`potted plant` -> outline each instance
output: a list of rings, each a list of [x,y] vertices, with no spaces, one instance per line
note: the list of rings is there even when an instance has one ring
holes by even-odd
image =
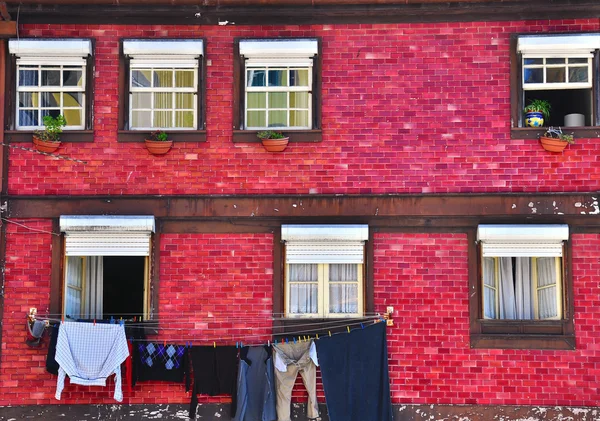
[[[552,152],[559,152],[563,151],[568,144],[573,144],[575,143],[573,135],[563,133],[560,127],[558,128],[549,127],[546,131],[540,138],[540,142],[545,150]]]
[[[172,140],[169,140],[168,135],[165,131],[159,130],[150,133],[150,139],[145,139],[145,143],[146,147],[151,154],[156,155],[163,155],[169,152],[172,146],[173,142]]]
[[[43,116],[44,129],[34,131],[33,138],[33,143],[38,151],[49,153],[56,151],[61,146],[60,136],[66,123],[66,121],[63,115],[59,115],[55,117],[49,115]]]
[[[528,127],[540,127],[544,125],[544,121],[548,122],[550,117],[550,113],[551,105],[549,101],[537,99],[532,99],[534,100],[530,100],[530,104],[524,107],[525,119],[525,125]]]
[[[289,137],[285,136],[280,132],[269,130],[264,131],[257,132],[257,136],[261,141],[266,150],[270,152],[280,152],[286,149],[289,141]]]

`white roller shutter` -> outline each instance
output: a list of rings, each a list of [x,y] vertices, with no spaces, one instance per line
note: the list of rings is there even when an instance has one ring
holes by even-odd
[[[286,242],[286,263],[298,264],[307,263],[353,263],[360,264],[364,263],[364,243],[368,238],[368,225],[282,225],[282,240]]]
[[[563,241],[568,240],[569,234],[568,225],[480,225],[478,228],[478,239],[482,245],[482,253],[484,257],[562,257],[563,253]]]
[[[151,236],[154,231],[154,217],[150,216],[61,216],[60,221],[61,231],[65,233],[65,248],[67,256],[149,256]]]

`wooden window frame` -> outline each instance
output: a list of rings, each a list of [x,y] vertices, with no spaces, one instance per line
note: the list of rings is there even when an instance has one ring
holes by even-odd
[[[250,38],[234,38],[233,77],[233,143],[260,143],[260,139],[256,136],[259,130],[246,130],[242,128],[245,127],[245,83],[246,73],[245,60],[240,54],[239,44],[242,40]],[[318,54],[313,58],[312,75],[312,113],[311,117],[312,129],[290,130],[282,129],[285,133],[290,135],[290,142],[322,142],[322,117],[321,113],[322,91],[322,46],[321,39],[317,37],[318,49]],[[296,40],[300,38],[275,38],[278,40]]]
[[[130,59],[126,57],[123,51],[123,41],[126,39],[120,39],[119,66],[119,93],[118,142],[144,142],[148,137],[150,130],[129,130],[130,101],[129,82],[130,72]],[[166,129],[169,135],[169,139],[178,142],[206,142],[206,76],[207,72],[206,61],[206,40],[203,38],[195,38],[203,41],[205,52],[198,59],[197,77],[198,87],[197,94],[196,115],[197,129],[193,130],[170,129]]]
[[[511,127],[511,139],[537,139],[545,132],[545,128],[524,127],[524,120],[523,109],[525,105],[523,100],[524,96],[524,91],[522,85],[522,55],[518,53],[517,48],[519,36],[531,34],[512,34],[510,40],[510,81]],[[592,115],[593,125],[580,128],[569,128],[569,133],[573,133],[576,138],[591,138],[600,137],[600,69],[600,51],[596,50],[593,55],[592,62]],[[544,35],[551,36],[561,35],[556,33]]]
[[[572,254],[571,238],[563,245],[562,302],[563,317],[559,320],[499,320],[483,319],[483,293],[481,247],[477,240],[476,230],[469,230],[468,235],[469,245],[469,280],[470,344],[471,348],[524,349],[550,349],[571,350],[575,349],[573,289],[572,266],[571,258]]]
[[[17,82],[17,56],[10,54],[6,61],[5,96],[4,95],[5,107],[4,132],[5,136],[10,143],[27,142],[31,142],[32,137],[34,130],[17,130],[16,125],[17,91],[16,80]],[[85,99],[84,110],[85,128],[82,130],[64,130],[61,136],[61,142],[71,142],[75,143],[90,142],[94,141],[93,122],[94,92],[95,44],[95,39],[90,39],[92,46],[92,54],[85,59],[86,63],[85,78],[86,84],[84,93]]]
[[[285,273],[286,269],[285,258],[285,244],[281,239],[281,227],[273,231],[274,268],[273,285],[273,314],[275,315],[273,323],[273,339],[285,338],[290,334],[301,330],[308,335],[335,333],[346,331],[348,324],[353,322],[355,316],[325,317],[285,317],[286,307],[285,301],[286,297]],[[363,278],[362,287],[362,308],[363,314],[373,314],[375,310],[374,299],[374,272],[373,268],[374,256],[374,230],[369,228],[369,237],[364,246]]]

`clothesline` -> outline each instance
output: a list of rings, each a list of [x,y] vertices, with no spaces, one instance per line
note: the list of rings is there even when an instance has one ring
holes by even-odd
[[[287,313],[275,313],[248,315],[242,315],[238,316],[226,314],[227,315],[216,315],[213,313],[204,315],[199,312],[189,311],[191,312],[177,312],[160,312],[158,318],[159,321],[172,319],[181,320],[182,316],[204,317],[208,319],[213,319],[226,318],[227,320],[236,319],[242,319],[246,320],[256,318],[254,319],[271,320],[291,320]],[[381,313],[377,312],[371,312],[369,313],[363,313],[362,316],[355,316],[343,317],[346,319],[355,319],[375,317],[380,316]],[[62,318],[62,313],[37,313],[37,318],[53,318],[58,319]],[[132,317],[143,317],[144,313],[120,313],[124,316]],[[330,320],[336,320],[340,317],[326,317]],[[155,321],[158,319],[151,319],[150,321]],[[163,316],[165,313],[168,317]],[[270,317],[272,316],[280,316],[278,317]]]

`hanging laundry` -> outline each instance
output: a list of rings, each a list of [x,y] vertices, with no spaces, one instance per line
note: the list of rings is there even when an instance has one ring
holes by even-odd
[[[60,325],[56,324],[50,327],[50,340],[46,360],[46,371],[52,374],[58,375],[59,366],[55,359],[56,347]]]
[[[321,338],[316,343],[327,407],[330,421],[392,421],[392,408],[391,404],[386,334],[386,324],[382,322],[360,329],[355,329],[350,332]]]
[[[55,397],[60,400],[64,384],[65,376],[69,376],[71,383],[92,386],[105,386],[107,377],[115,373],[115,384],[114,399],[121,403],[123,399],[121,384],[121,365],[129,354],[124,326],[113,324],[98,324],[74,322],[63,322],[60,328],[57,341],[55,358],[59,366],[57,385]]]
[[[31,325],[27,320],[26,325],[26,329],[27,333],[25,342],[28,346],[36,348],[40,346],[42,337],[45,331],[46,323],[40,320],[35,320]]]
[[[156,380],[183,383],[184,379],[185,371],[188,365],[187,360],[187,348],[183,345],[169,344],[140,341],[133,344],[133,386],[138,381],[149,381]]]
[[[277,410],[278,421],[290,421],[291,411],[291,398],[292,390],[298,374],[300,374],[308,393],[307,418],[312,419],[319,417],[318,405],[316,395],[316,368],[319,364],[315,350],[314,342],[311,340],[297,343],[283,343],[273,345],[275,353],[275,370],[277,402],[276,406]]]
[[[193,382],[192,395],[189,413],[189,417],[194,420],[198,401],[197,394],[206,394],[212,396],[227,394],[235,397],[236,387],[237,361],[237,349],[233,346],[194,346],[189,350],[191,363],[193,370]],[[190,374],[188,369],[186,372],[186,391],[190,390]],[[235,404],[231,406],[235,409]]]
[[[237,385],[237,403],[236,414],[232,421],[274,421],[277,419],[272,349],[267,346],[257,346],[255,347],[242,347],[240,354]]]

